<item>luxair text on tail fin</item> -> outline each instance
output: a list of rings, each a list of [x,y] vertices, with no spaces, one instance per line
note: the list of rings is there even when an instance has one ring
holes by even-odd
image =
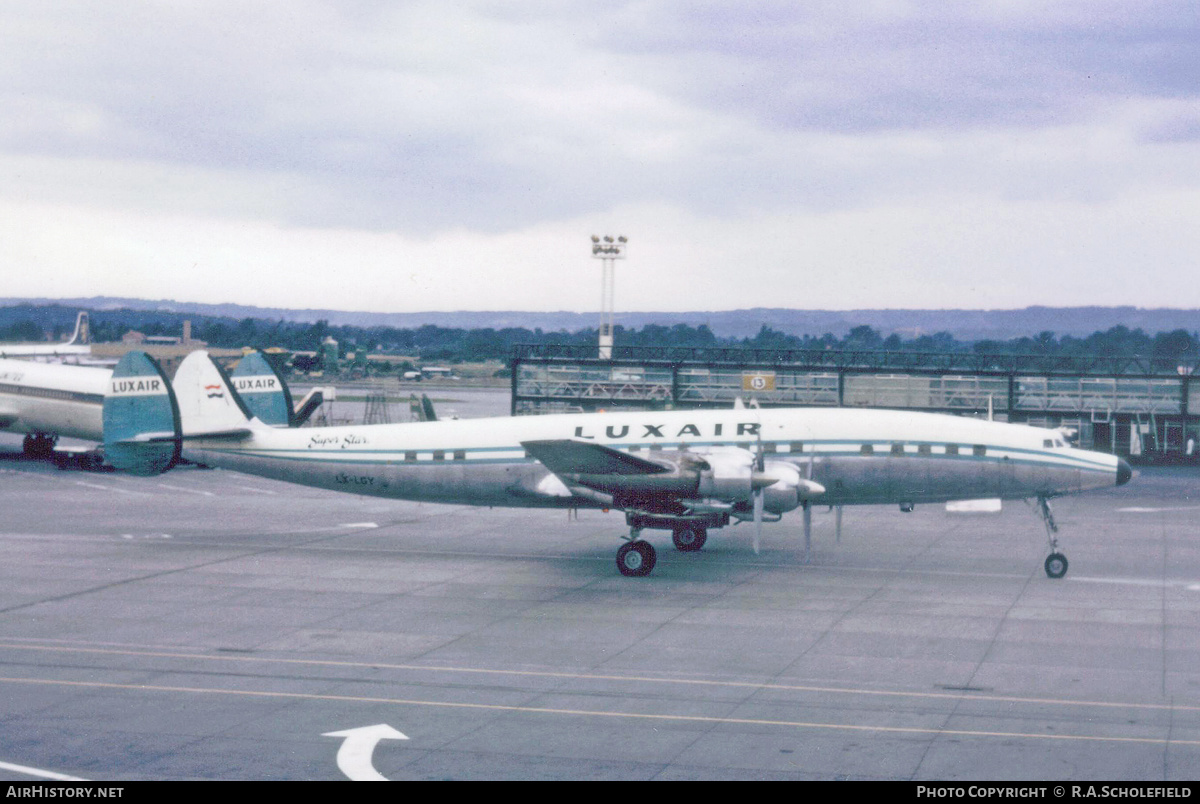
[[[261,352],[255,351],[244,355],[230,375],[233,387],[252,415],[268,425],[279,427],[295,426],[295,415],[291,393],[279,372]]]
[[[182,437],[186,439],[243,437],[251,434],[250,421],[254,416],[234,388],[228,376],[205,351],[195,351],[186,356],[177,370],[173,384],[179,407]]]
[[[102,414],[105,458],[114,467],[139,475],[154,475],[166,471],[178,461],[180,454],[180,413],[171,385],[157,362],[143,352],[134,351],[123,356],[115,367],[103,403]]]

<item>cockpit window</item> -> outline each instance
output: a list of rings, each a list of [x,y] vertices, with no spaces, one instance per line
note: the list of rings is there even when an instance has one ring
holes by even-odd
[[[1043,444],[1043,448],[1052,448],[1054,445],[1053,439],[1044,439]]]

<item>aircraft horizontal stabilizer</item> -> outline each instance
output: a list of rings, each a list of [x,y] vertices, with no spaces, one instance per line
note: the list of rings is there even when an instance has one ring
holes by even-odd
[[[525,441],[520,443],[526,450],[552,472],[559,475],[613,475],[630,476],[660,474],[670,472],[670,468],[661,464],[639,458],[601,445],[568,439]]]
[[[248,438],[253,434],[253,430],[249,427],[244,427],[221,431],[213,431],[199,432],[188,434],[182,436],[183,441],[202,439],[208,440],[215,439],[241,440]]]
[[[121,439],[114,439],[108,442],[110,444],[143,444],[159,442],[173,441],[179,438],[178,434],[173,431],[164,431],[160,432],[150,432],[138,433],[132,437]]]
[[[291,426],[298,427],[306,423],[325,401],[325,395],[329,388],[314,387],[298,402],[293,403],[293,414],[291,418]]]

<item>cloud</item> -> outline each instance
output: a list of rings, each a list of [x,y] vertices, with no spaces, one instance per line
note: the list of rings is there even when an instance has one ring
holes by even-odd
[[[787,252],[823,242],[820,287],[827,305],[850,308],[893,281],[903,289],[915,280],[898,255],[1003,267],[992,255],[1018,253],[1000,234],[991,251],[967,248],[969,223],[989,242],[992,220],[1007,220],[1025,248],[1074,276],[1065,247],[1089,252],[1097,221],[1139,199],[1156,209],[1161,198],[1187,198],[1200,182],[1200,150],[1196,148],[1197,19],[1184,2],[1135,7],[1122,2],[845,3],[380,3],[368,2],[253,4],[214,1],[202,3],[42,4],[0,7],[0,142],[0,202],[31,229],[8,227],[10,252],[54,272],[71,272],[48,257],[89,261],[43,236],[67,219],[97,238],[97,252],[145,267],[144,281],[161,282],[153,264],[234,265],[236,243],[247,263],[285,289],[301,265],[328,295],[324,277],[356,262],[338,249],[360,249],[371,277],[387,282],[386,265],[428,264],[465,274],[513,249],[525,263],[500,261],[507,272],[573,297],[574,288],[543,277],[576,258],[576,241],[602,225],[620,228],[654,258],[656,275],[671,277],[647,293],[666,310],[695,305],[673,297],[697,270],[715,284],[733,262],[753,289],[789,278]],[[451,299],[423,278],[392,304],[442,304]],[[480,272],[472,307],[488,307],[511,288]],[[848,264],[876,266],[878,282],[858,282],[832,259],[839,252]],[[987,281],[991,298],[1019,298],[1028,285],[1005,290],[999,275]],[[1135,239],[1162,227],[1145,219],[1118,229]],[[729,304],[763,304],[741,289],[723,296]],[[1039,224],[1034,212],[1056,215],[1062,236]],[[777,225],[805,232],[805,238],[781,237]],[[202,244],[184,234],[190,230],[216,240]],[[781,250],[763,251],[764,232]],[[1172,265],[1180,255],[1153,250]]]

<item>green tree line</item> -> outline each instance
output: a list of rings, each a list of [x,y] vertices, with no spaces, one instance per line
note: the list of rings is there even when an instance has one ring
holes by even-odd
[[[593,327],[571,332],[514,327],[468,329],[427,325],[415,328],[332,325],[327,321],[304,323],[252,318],[239,319],[155,311],[89,310],[93,341],[118,341],[131,329],[150,335],[180,336],[184,319],[191,320],[193,337],[219,348],[257,348],[278,347],[292,351],[316,351],[327,336],[338,341],[342,353],[364,349],[370,352],[414,356],[423,360],[454,361],[506,360],[518,344],[560,344],[586,346],[597,342],[597,330]],[[1162,362],[1200,357],[1200,335],[1182,329],[1154,334],[1119,326],[1083,337],[1044,332],[1008,340],[959,341],[947,331],[907,339],[895,334],[885,336],[870,326],[857,326],[841,337],[832,334],[796,336],[763,326],[755,336],[743,338],[719,337],[705,325],[678,324],[671,326],[650,324],[639,328],[615,327],[614,338],[617,346],[700,347],[736,347],[760,349],[825,349],[1075,356],[1151,356]],[[76,309],[53,305],[0,307],[0,341],[60,340],[73,330]]]

